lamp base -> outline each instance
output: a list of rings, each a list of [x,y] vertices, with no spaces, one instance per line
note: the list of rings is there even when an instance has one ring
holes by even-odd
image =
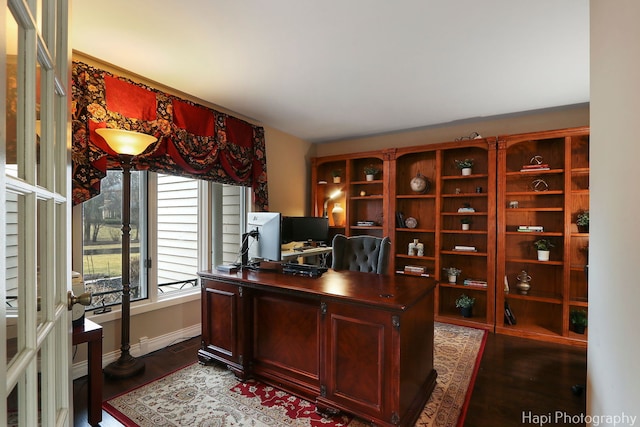
[[[109,377],[119,379],[129,378],[142,372],[145,368],[144,363],[127,353],[127,354],[122,353],[120,358],[106,366],[103,370],[104,374]]]

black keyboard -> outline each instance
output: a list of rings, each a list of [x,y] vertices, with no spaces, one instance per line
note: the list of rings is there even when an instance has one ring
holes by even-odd
[[[327,271],[327,268],[315,265],[305,264],[287,263],[283,263],[283,273],[287,274],[298,275],[309,277],[320,277],[323,273]]]

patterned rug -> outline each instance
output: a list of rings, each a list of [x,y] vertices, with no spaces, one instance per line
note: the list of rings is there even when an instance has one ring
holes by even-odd
[[[294,426],[315,427],[361,427],[369,424],[358,419],[353,419],[346,415],[325,419],[316,414],[314,404],[265,385],[251,381],[240,383],[230,371],[217,366],[205,366],[195,363],[166,376],[113,398],[103,403],[103,409],[126,426],[154,427],[167,426],[204,427],[243,426],[266,427]],[[435,389],[415,425],[419,427],[453,427],[462,425],[484,347],[486,331],[436,322],[434,330],[434,366],[438,374]]]

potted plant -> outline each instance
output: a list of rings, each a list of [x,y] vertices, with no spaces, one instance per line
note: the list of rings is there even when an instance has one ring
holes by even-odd
[[[366,180],[368,181],[372,181],[374,180],[376,175],[380,172],[380,170],[377,166],[370,164],[372,165],[365,166],[364,168],[364,172],[366,176]]]
[[[475,298],[470,297],[465,294],[463,294],[455,300],[456,308],[459,308],[461,313],[463,317],[472,317],[472,309],[475,302]]]
[[[533,243],[537,250],[538,260],[541,261],[548,261],[551,247],[552,248],[556,246],[548,239],[538,239]]]
[[[461,171],[462,175],[471,175],[472,171],[472,168],[474,164],[474,159],[465,159],[463,160],[454,160],[456,164],[456,165]]]
[[[574,332],[580,334],[584,334],[586,327],[588,323],[587,315],[587,311],[582,309],[583,310],[576,310],[570,310],[570,322],[573,328]]]
[[[449,284],[450,283],[456,283],[457,281],[457,276],[461,274],[461,270],[457,268],[453,267],[446,267],[448,268],[443,268],[447,275]]]
[[[581,212],[577,215],[577,218],[576,223],[578,230],[578,232],[583,233],[588,233],[589,231],[589,210],[585,210]]]
[[[460,219],[462,230],[469,230],[471,222],[472,222],[470,217],[464,217]]]
[[[333,183],[340,183],[341,181],[342,170],[338,169],[336,169],[332,171]]]

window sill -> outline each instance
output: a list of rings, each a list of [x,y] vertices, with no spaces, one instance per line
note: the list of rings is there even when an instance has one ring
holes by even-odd
[[[131,317],[153,311],[164,309],[164,308],[193,301],[200,299],[200,288],[194,288],[194,290],[190,292],[180,293],[180,295],[164,297],[155,302],[153,302],[147,299],[140,301],[132,302],[130,311]],[[111,312],[100,314],[87,313],[86,317],[97,323],[101,324],[121,318],[121,310],[119,305],[117,306],[113,306]]]

